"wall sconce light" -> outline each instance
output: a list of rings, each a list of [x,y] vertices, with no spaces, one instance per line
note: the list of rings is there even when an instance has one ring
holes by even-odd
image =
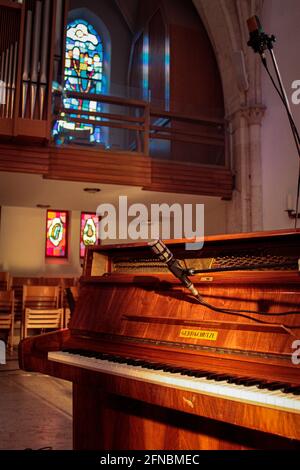
[[[296,215],[298,219],[299,217],[300,219],[300,213],[297,214],[295,209],[293,209],[293,199],[291,194],[288,194],[287,197],[287,201],[286,205],[287,207],[285,211],[291,219],[296,219]]]
[[[296,219],[296,211],[292,209],[286,209],[286,211],[288,214],[289,218],[294,219]],[[297,218],[300,218],[300,213],[298,213],[297,216]]]

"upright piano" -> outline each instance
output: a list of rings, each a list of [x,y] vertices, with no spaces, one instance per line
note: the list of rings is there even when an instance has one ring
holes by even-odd
[[[68,329],[27,338],[20,343],[19,358],[21,369],[35,371],[73,382],[73,409],[74,449],[88,450],[139,449],[300,449],[300,275],[299,271],[300,231],[278,231],[206,237],[203,249],[186,250],[184,240],[165,243],[184,267],[203,271],[190,278],[206,303],[201,305],[157,257],[146,243],[90,247],[86,255],[79,297]]]

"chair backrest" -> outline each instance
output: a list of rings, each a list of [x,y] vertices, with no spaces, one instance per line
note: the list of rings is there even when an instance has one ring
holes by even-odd
[[[9,272],[3,271],[4,272],[0,272],[0,291],[7,290],[9,290],[11,287],[11,281],[12,279]]]
[[[41,310],[50,309],[54,309],[59,308],[60,298],[60,290],[59,286],[43,286],[23,285],[23,309],[28,308]]]
[[[27,329],[59,329],[63,327],[63,308],[55,309],[45,309],[47,310],[39,309],[41,310],[26,308],[25,311],[25,318],[24,316],[25,323],[24,327],[25,331],[25,338],[27,335]]]
[[[23,305],[22,328],[22,336],[23,338],[27,337],[28,330],[34,328],[42,330],[43,329],[60,329],[63,325],[63,309],[59,308],[60,300],[60,286],[24,285],[23,288]]]
[[[64,311],[65,309],[64,316],[64,327],[67,328],[71,317],[75,309],[76,303],[78,299],[79,295],[79,286],[73,286],[65,288],[66,297],[67,301],[67,306],[65,306]]]
[[[14,331],[14,293],[11,289],[7,291],[0,291],[0,330],[9,330],[9,343],[12,350],[13,345]]]

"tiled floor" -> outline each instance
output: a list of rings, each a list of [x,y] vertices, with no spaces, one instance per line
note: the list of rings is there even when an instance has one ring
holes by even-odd
[[[35,373],[30,373],[19,370],[16,352],[11,357],[7,357],[7,365],[0,365],[0,449],[12,450],[29,448],[36,449],[50,446],[53,450],[72,449],[72,400],[70,383],[47,376]]]

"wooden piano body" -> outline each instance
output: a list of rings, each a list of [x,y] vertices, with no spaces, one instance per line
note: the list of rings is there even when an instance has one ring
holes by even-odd
[[[277,313],[300,311],[300,274],[298,269],[300,232],[273,232],[207,237],[202,250],[186,251],[184,242],[175,241],[168,244],[174,255],[188,267],[205,268],[245,266],[245,270],[206,273],[193,276],[192,280],[206,301],[223,309],[248,310],[262,313],[221,313],[200,305],[181,284],[152,253],[147,244],[90,247],[86,257],[79,299],[68,329],[25,339],[20,344],[20,366],[25,370],[41,372],[73,382],[74,449],[256,449],[300,448],[300,366],[294,341],[300,340],[300,315],[296,313],[282,316]],[[246,270],[251,265],[273,265],[272,269]]]

